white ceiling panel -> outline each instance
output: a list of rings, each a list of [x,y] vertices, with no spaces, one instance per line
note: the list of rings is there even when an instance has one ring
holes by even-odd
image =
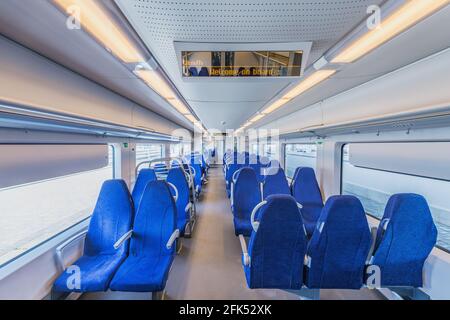
[[[240,118],[240,123],[236,123],[234,119],[242,117],[240,112],[238,117],[233,113],[243,110],[249,111],[250,115],[258,110],[291,81],[299,81],[295,78],[291,80],[279,79],[269,82],[265,79],[245,79],[245,81],[209,81],[183,81],[179,67],[179,63],[175,48],[175,42],[218,43],[267,43],[312,41],[312,48],[307,62],[309,66],[361,21],[366,15],[368,5],[379,4],[384,0],[322,0],[299,1],[229,0],[225,1],[213,0],[206,1],[184,0],[165,1],[151,0],[114,0],[118,5],[149,49],[188,102],[208,128],[220,128],[214,113],[218,113],[218,108],[205,108],[203,101],[213,101],[227,110],[221,110],[221,119],[238,126],[247,119]],[[227,104],[235,100],[235,105]]]

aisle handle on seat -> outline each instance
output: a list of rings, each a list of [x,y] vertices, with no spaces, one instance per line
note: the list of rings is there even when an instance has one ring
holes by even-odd
[[[255,217],[256,213],[261,207],[267,203],[268,202],[264,200],[256,205],[253,210],[251,214],[251,223],[254,231],[257,232],[259,226],[259,222],[257,221],[255,221]]]

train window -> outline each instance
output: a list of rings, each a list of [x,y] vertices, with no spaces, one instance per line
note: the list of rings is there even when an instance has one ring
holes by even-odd
[[[179,144],[171,144],[170,147],[170,157],[180,157],[181,153],[181,145]]]
[[[438,247],[450,251],[450,182],[444,175],[449,173],[436,169],[449,164],[444,153],[446,148],[431,142],[422,143],[405,143],[347,144],[343,147],[342,166],[341,193],[357,196],[361,201],[367,214],[379,219],[383,216],[385,206],[390,196],[396,193],[416,193],[425,197],[428,203],[438,230]],[[383,147],[387,153],[377,161],[377,155],[367,153],[375,153]],[[428,159],[433,165],[428,162],[424,167],[423,153],[426,153]],[[408,150],[415,152],[417,161],[406,160],[414,158]],[[443,178],[434,177],[438,171],[442,172]],[[416,172],[412,171],[414,163],[417,167]],[[440,149],[444,152],[430,152]],[[429,171],[424,173],[424,169]]]
[[[263,156],[267,157],[272,160],[273,159],[278,159],[277,154],[278,156],[278,145],[273,143],[271,144],[264,144],[263,151]]]
[[[163,158],[165,155],[165,148],[164,144],[137,144],[136,147],[136,164],[138,164],[145,161],[148,161],[159,158]]]
[[[0,266],[4,265],[69,228],[84,220],[90,216],[96,203],[99,191],[104,181],[113,178],[114,172],[114,148],[109,146],[108,161],[104,167],[38,180],[31,182],[0,188],[0,223],[2,231],[0,235]],[[80,150],[84,146],[76,145]],[[71,147],[65,144],[64,148]],[[23,162],[27,159],[19,159]],[[58,165],[56,160],[54,166]],[[47,167],[42,169],[47,171]]]
[[[285,153],[285,169],[287,177],[292,179],[296,168],[299,167],[310,167],[316,170],[317,148],[315,144],[286,144]]]

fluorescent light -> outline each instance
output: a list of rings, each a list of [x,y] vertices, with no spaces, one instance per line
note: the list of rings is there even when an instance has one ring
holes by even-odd
[[[184,103],[178,99],[171,99],[167,101],[178,111],[183,114],[190,114],[190,111],[189,111]]]
[[[283,99],[288,99],[288,100],[292,99],[306,91],[321,82],[328,78],[336,72],[336,70],[320,70],[315,72],[302,81],[301,83],[296,86],[285,95],[284,94]]]
[[[79,22],[83,28],[93,36],[116,56],[124,62],[127,63],[134,63],[143,62],[144,60],[139,51],[122,29],[120,29],[117,25],[98,4],[99,1],[93,0],[53,0],[61,9],[77,18],[76,14],[72,13],[72,8],[76,8],[79,9]]]
[[[198,121],[193,115],[189,114],[185,115],[185,117],[190,121],[194,123],[194,122]]]
[[[413,1],[408,1],[402,6],[383,21],[381,23],[379,27],[368,32],[361,37],[335,57],[331,62],[338,63],[350,63],[356,60],[395,36],[399,34],[422,19],[450,2],[449,0],[417,0]]]
[[[264,114],[257,114],[257,115],[250,119],[249,122],[251,123],[255,122],[259,120],[265,116]]]
[[[171,99],[175,100],[175,95],[171,87],[167,84],[166,80],[162,77],[160,73],[154,70],[143,69],[141,70],[134,70],[135,74],[148,84],[152,89],[156,91],[159,95],[168,100]]]
[[[290,101],[290,99],[282,98],[276,101],[267,108],[262,111],[262,113],[267,114],[268,114],[276,110],[285,104]]]

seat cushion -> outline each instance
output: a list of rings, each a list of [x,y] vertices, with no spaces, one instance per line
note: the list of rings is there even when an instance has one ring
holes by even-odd
[[[238,217],[235,215],[233,220],[234,222],[235,233],[236,235],[237,236],[241,234],[247,237],[251,236],[252,230],[253,230],[250,219],[246,219]]]
[[[108,288],[111,280],[119,267],[125,258],[125,255],[117,254],[114,255],[83,256],[75,262],[72,266],[79,266],[81,278],[80,284],[80,288],[68,288],[68,279],[70,283],[72,280],[68,278],[74,276],[74,274],[66,271],[62,273],[54,283],[53,290],[59,292],[87,292],[106,291]]]
[[[173,255],[152,256],[129,256],[121,266],[111,282],[110,289],[116,291],[147,292],[153,292],[162,291],[165,287],[168,276],[173,259]]]

